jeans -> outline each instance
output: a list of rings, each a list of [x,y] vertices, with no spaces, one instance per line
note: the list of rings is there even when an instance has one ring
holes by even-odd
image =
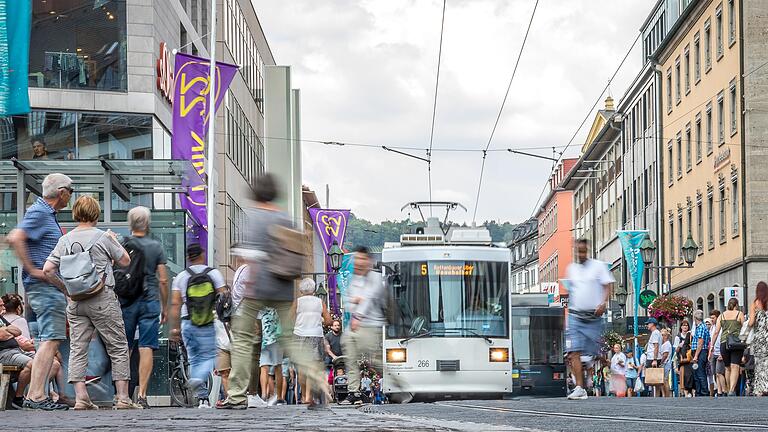
[[[196,326],[189,320],[182,320],[181,326],[183,342],[186,348],[190,365],[190,374],[189,372],[190,383],[199,385],[198,390],[198,398],[207,399],[208,395],[207,383],[210,375],[213,371],[215,366],[217,352],[215,328],[213,324],[200,327]]]
[[[707,364],[708,362],[706,354],[707,353],[701,352],[697,360],[698,368],[694,371],[695,389],[698,396],[709,396],[709,388],[707,376]]]

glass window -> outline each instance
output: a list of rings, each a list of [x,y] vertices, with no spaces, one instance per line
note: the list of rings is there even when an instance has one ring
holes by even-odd
[[[698,31],[694,38],[694,79],[697,84],[701,77],[700,64],[700,39]]]
[[[669,225],[669,239],[670,243],[669,244],[670,248],[669,259],[669,264],[674,266],[675,262],[675,255],[674,232],[674,221],[670,214]]]
[[[671,67],[667,72],[667,102],[668,100],[667,109],[668,113],[672,111],[673,107],[672,88],[673,85],[672,80]]]
[[[683,162],[682,155],[683,151],[682,144],[682,136],[680,132],[678,132],[677,137],[677,173],[678,177],[682,177],[683,169]]]
[[[386,276],[398,307],[393,325],[388,326],[387,336],[392,338],[412,336],[426,331],[432,337],[508,337],[508,265],[504,262],[472,261],[422,261],[418,262],[404,262],[392,265],[396,273]]]
[[[564,357],[563,350],[563,344],[564,320],[561,308],[512,308],[512,339],[515,361],[530,365],[540,365],[563,364]]]
[[[74,159],[76,150],[75,139],[76,113],[68,112],[57,112],[33,111],[26,115],[18,115],[4,119],[7,125],[12,127],[6,130],[6,139],[2,148],[2,159],[8,159],[14,156],[20,160],[41,159]]]
[[[126,71],[127,67],[126,36],[126,0],[33,0],[33,11],[30,49],[29,86],[33,87],[79,89],[94,89],[112,91],[125,91],[127,87]]]
[[[704,240],[703,233],[703,214],[702,203],[699,201],[697,204],[697,241],[699,248],[699,252],[703,251]]]
[[[678,231],[677,235],[678,239],[678,250],[677,248],[678,256],[678,261],[681,265],[683,261],[682,247],[683,243],[683,220],[682,211],[678,211]]]
[[[669,177],[668,182],[671,184],[674,180],[674,171],[673,154],[673,150],[672,141],[669,141],[668,146],[668,165]]]
[[[150,116],[140,115],[85,113],[78,113],[78,144],[77,159],[152,159],[152,141],[151,137],[152,121]]]
[[[718,140],[719,144],[723,144],[725,142],[724,121],[724,96],[722,91],[718,96],[717,103],[717,112],[718,134]]]
[[[691,131],[691,127],[689,123],[686,128],[686,167],[689,172],[692,168],[692,154]]]
[[[726,196],[724,184],[721,184],[719,191],[719,216],[720,228],[719,232],[720,242],[726,242],[726,234],[727,230],[726,226],[727,222],[726,211]]]
[[[711,35],[710,18],[705,22],[704,43],[705,70],[708,71],[711,69]]]
[[[729,94],[730,98],[729,102],[730,104],[730,125],[731,135],[734,135],[737,131],[738,118],[739,114],[738,105],[737,93],[735,79],[730,82]]]
[[[684,60],[684,71],[685,87],[685,91],[687,95],[690,91],[690,57],[689,48],[687,45],[685,49]]]
[[[697,163],[702,161],[702,138],[701,117],[701,113],[696,114],[695,130],[695,134],[694,138],[696,146],[696,159]]]
[[[681,74],[680,59],[678,56],[675,63],[675,91],[676,101],[678,104],[681,100]]]
[[[708,196],[707,216],[708,220],[708,242],[710,250],[714,247],[714,215],[713,217],[714,208],[713,210],[714,200],[711,191]]]
[[[731,192],[732,198],[732,233],[734,236],[739,234],[739,204],[738,183],[736,179],[733,179]]]
[[[706,106],[706,134],[707,150],[707,154],[710,154],[713,150],[713,138],[712,109],[712,105],[710,101]]]
[[[729,45],[732,44],[736,41],[736,33],[735,22],[736,18],[735,16],[736,12],[735,11],[734,0],[728,0],[728,23]]]
[[[722,56],[724,52],[723,45],[723,30],[722,7],[721,3],[716,10],[716,51],[718,59]]]

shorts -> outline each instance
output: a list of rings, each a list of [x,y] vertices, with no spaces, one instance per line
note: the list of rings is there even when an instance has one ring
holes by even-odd
[[[51,285],[42,283],[36,283],[26,287],[26,292],[28,304],[37,317],[38,336],[37,341],[59,341],[67,339],[66,316],[67,301],[65,295],[55,287]]]
[[[34,353],[25,352],[18,348],[11,348],[0,351],[0,364],[7,366],[14,366],[23,368],[27,366],[33,359]]]
[[[262,348],[260,356],[259,364],[262,366],[271,366],[282,365],[283,357],[282,349],[278,343],[273,343],[266,347]]]
[[[725,371],[726,371],[724,360],[718,359],[717,359],[714,364],[715,364],[715,368],[714,369],[715,375],[725,375]]]
[[[324,337],[312,337],[296,336],[296,341],[298,349],[311,354],[314,361],[322,361],[324,353]]]
[[[232,369],[231,362],[231,355],[230,351],[223,350],[219,350],[217,355],[216,366],[216,370],[221,372],[222,371],[228,371]]]
[[[601,320],[585,321],[578,318],[572,314],[568,314],[568,318],[565,345],[565,352],[569,353],[574,352],[578,352],[583,355],[587,354],[598,355],[603,328],[603,324]]]
[[[721,355],[723,359],[724,367],[730,367],[732,364],[737,365],[741,365],[741,361],[743,356],[743,350],[728,350],[725,343],[721,343]]]
[[[156,351],[159,347],[159,334],[161,307],[159,300],[147,300],[139,299],[129,306],[122,308],[122,312],[128,344],[129,348],[133,346],[137,326],[139,331],[139,348],[150,348]]]
[[[630,389],[634,390],[634,388],[637,378],[626,378],[626,384],[628,389]]]
[[[288,378],[289,376],[289,370],[292,366],[292,365],[289,358],[285,357],[282,361],[282,368],[281,372],[284,377]]]

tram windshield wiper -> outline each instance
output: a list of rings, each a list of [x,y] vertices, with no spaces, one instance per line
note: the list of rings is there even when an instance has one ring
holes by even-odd
[[[483,338],[489,345],[493,345],[493,340],[489,337],[480,333],[474,329],[470,328],[450,328],[445,330],[456,331],[464,331],[469,332],[475,336]]]
[[[434,334],[432,330],[428,330],[428,331],[413,335],[401,340],[399,343],[402,344],[414,339],[433,336]]]

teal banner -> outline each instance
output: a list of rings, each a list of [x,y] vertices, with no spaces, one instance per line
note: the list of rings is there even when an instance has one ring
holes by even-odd
[[[347,299],[347,294],[354,271],[354,254],[349,254],[343,255],[341,267],[338,272],[336,279],[338,294],[341,299]],[[350,313],[346,311],[346,305],[342,304],[343,315],[341,316],[343,329],[346,329],[349,321],[351,317]]]
[[[29,56],[32,11],[31,0],[0,0],[0,116],[5,116],[28,113],[30,109],[28,90]]]
[[[642,259],[640,248],[641,244],[648,234],[648,230],[638,230],[634,231],[616,231],[626,260],[629,277],[632,283],[634,294],[634,323],[635,351],[637,351],[638,319],[638,309],[642,287],[644,270],[644,263]]]

